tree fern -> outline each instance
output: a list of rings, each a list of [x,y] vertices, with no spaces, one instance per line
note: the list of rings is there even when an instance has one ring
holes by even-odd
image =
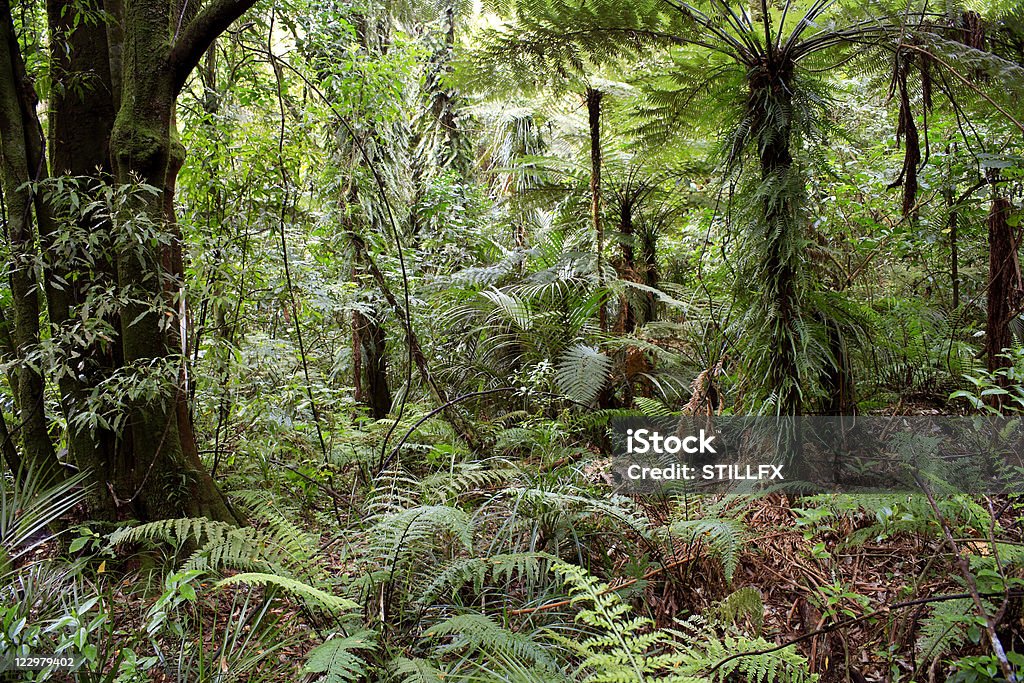
[[[595,400],[606,383],[613,360],[596,349],[583,344],[577,344],[565,350],[558,360],[556,366],[556,379],[562,391],[575,400],[584,404],[590,404]]]

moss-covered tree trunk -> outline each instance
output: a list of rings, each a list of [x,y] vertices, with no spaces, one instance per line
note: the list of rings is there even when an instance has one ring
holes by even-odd
[[[125,0],[122,9],[123,46],[121,52],[120,101],[110,141],[115,180],[123,186],[142,182],[156,191],[137,193],[118,221],[116,238],[124,247],[117,252],[116,271],[119,287],[130,301],[121,312],[121,346],[125,372],[131,380],[147,386],[128,405],[128,420],[115,466],[107,475],[114,503],[144,519],[189,515],[229,521],[236,519],[199,458],[187,409],[183,410],[184,395],[177,310],[173,298],[182,278],[180,242],[173,220],[173,190],[184,152],[173,136],[175,98],[189,72],[195,67],[209,43],[249,6],[252,2],[215,2],[207,6],[180,31],[175,28],[178,22],[167,0]],[[159,239],[135,239],[139,230]]]
[[[49,168],[54,177],[71,176],[79,179],[79,191],[98,200],[103,184],[112,180],[109,145],[116,110],[107,25],[102,22],[76,21],[76,0],[47,0],[47,13],[50,35],[51,90],[49,97]],[[48,310],[53,339],[59,339],[63,362],[76,363],[76,372],[62,373],[58,379],[67,427],[68,456],[80,468],[98,473],[110,471],[115,461],[117,433],[101,426],[90,429],[74,420],[86,408],[89,395],[121,365],[121,353],[116,339],[83,339],[71,333],[80,320],[76,308],[86,304],[91,290],[108,291],[116,281],[114,260],[108,250],[71,246],[79,243],[74,240],[60,240],[55,227],[40,231],[46,269]],[[82,236],[100,234],[109,235],[112,226],[107,218],[95,212],[78,217],[76,228]],[[109,492],[101,485],[92,489],[91,514],[110,518],[115,512]],[[107,315],[102,323],[110,329],[120,327],[116,314]],[[92,263],[87,279],[77,272],[84,263]]]
[[[39,468],[43,476],[55,480],[62,478],[62,472],[49,435],[44,392],[45,384],[38,359],[33,358],[40,340],[40,284],[36,276],[38,255],[33,193],[29,183],[38,179],[32,165],[33,150],[41,146],[41,131],[35,125],[35,94],[26,75],[15,33],[9,1],[0,0],[0,186],[6,206],[7,230],[10,257],[9,280],[13,305],[13,326],[11,338],[18,366],[12,388],[17,409],[18,422],[15,431],[19,434],[25,462]]]

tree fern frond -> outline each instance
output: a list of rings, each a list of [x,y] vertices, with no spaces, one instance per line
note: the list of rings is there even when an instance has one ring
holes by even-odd
[[[567,395],[583,404],[590,404],[595,400],[608,379],[608,374],[612,366],[612,360],[596,349],[582,344],[578,344],[565,350],[556,365],[556,379],[560,387]]]

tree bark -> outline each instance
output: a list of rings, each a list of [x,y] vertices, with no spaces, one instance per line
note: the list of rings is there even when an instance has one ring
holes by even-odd
[[[383,419],[389,414],[392,406],[392,398],[388,383],[386,357],[386,339],[383,327],[373,318],[355,309],[352,313],[353,354],[353,375],[356,401],[367,406],[374,419]]]
[[[39,256],[33,211],[34,207],[32,182],[38,177],[31,167],[31,146],[42,144],[30,138],[38,132],[24,125],[34,117],[32,85],[26,78],[8,1],[0,0],[0,181],[7,210],[7,233],[10,249],[10,282],[13,304],[13,323],[12,338],[18,363],[15,397],[19,420],[16,430],[21,438],[24,459],[31,466],[38,468],[44,478],[54,482],[63,478],[63,471],[57,459],[48,431],[45,404],[44,379],[38,361],[32,358],[40,340],[40,290],[36,266]]]
[[[993,194],[988,218],[989,268],[985,350],[989,373],[1011,365],[1011,361],[1003,356],[1004,350],[1012,345],[1009,323],[1022,298],[1022,287],[1016,240],[1009,222],[1012,206],[1009,200],[999,194],[993,181],[992,188]],[[1000,376],[997,381],[1002,387],[1007,384],[1006,378]],[[999,396],[992,396],[993,405],[999,407]]]
[[[76,4],[73,0],[47,0],[47,16],[51,35],[50,56],[52,79],[49,114],[50,171],[54,177],[71,176],[79,179],[78,191],[98,200],[103,183],[111,181],[110,139],[116,112],[107,26],[102,22],[75,22]],[[115,372],[121,361],[117,338],[77,341],[70,328],[80,321],[76,311],[89,300],[90,289],[102,291],[116,283],[115,265],[109,250],[88,248],[59,249],[56,225],[41,231],[47,278],[47,299],[52,338],[61,340],[62,359],[74,369],[58,376],[62,407],[67,421],[68,456],[81,469],[98,473],[109,471],[115,461],[118,436],[113,430],[98,426],[93,431],[73,420],[83,410],[92,391]],[[76,227],[82,238],[99,234],[110,236],[112,228],[109,217],[92,214],[78,216]],[[113,518],[115,511],[105,487],[93,487],[90,505],[93,516]],[[103,320],[112,329],[118,329],[119,322],[115,313]],[[91,263],[87,278],[78,273],[85,263]]]
[[[605,285],[603,273],[603,257],[604,235],[601,217],[601,170],[602,158],[601,135],[601,105],[603,93],[595,88],[587,88],[585,95],[585,100],[588,113],[591,170],[590,181],[591,205],[591,220],[595,238],[595,246],[597,285],[599,289],[603,289]],[[608,330],[607,314],[603,298],[599,307],[599,323],[602,333]]]

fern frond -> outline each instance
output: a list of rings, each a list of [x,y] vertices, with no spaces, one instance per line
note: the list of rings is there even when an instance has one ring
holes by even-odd
[[[568,588],[572,604],[583,606],[575,619],[591,629],[594,634],[580,640],[552,636],[556,641],[576,651],[583,659],[577,673],[585,683],[618,683],[629,681],[663,680],[678,683],[695,680],[678,670],[682,660],[680,653],[671,650],[669,634],[656,628],[649,618],[630,616],[631,609],[614,591],[578,566],[558,562],[553,567],[554,572],[563,580]]]
[[[556,363],[556,379],[562,391],[578,402],[589,405],[595,400],[608,379],[608,374],[612,366],[612,359],[595,349],[583,344],[577,344],[565,350]]]
[[[747,529],[740,521],[731,519],[696,519],[694,520],[678,520],[655,531],[654,536],[670,541],[677,538],[695,546],[705,548],[713,554],[717,555],[722,563],[726,578],[730,582],[737,565],[739,556],[742,549]]]
[[[960,646],[966,641],[969,628],[976,623],[975,609],[971,600],[966,598],[935,603],[921,625],[916,647],[919,653],[928,660],[941,656]]]
[[[496,586],[510,582],[517,577],[528,586],[535,585],[546,570],[546,565],[556,558],[545,553],[525,552],[493,555],[486,557],[461,558],[452,562],[438,573],[422,590],[418,601],[425,604],[430,604],[445,592],[456,593],[464,586],[471,583],[477,592],[482,590],[489,576]]]
[[[395,683],[446,683],[445,673],[436,668],[434,662],[419,658],[399,657],[392,661],[389,667],[389,675],[387,681]]]
[[[235,584],[266,586],[274,586],[303,599],[311,606],[321,608],[329,612],[339,613],[361,609],[360,605],[353,600],[331,594],[300,581],[275,574],[248,572],[234,575],[218,581],[215,585],[219,588]]]
[[[310,652],[303,670],[307,673],[320,673],[324,675],[318,679],[319,683],[344,683],[363,680],[367,673],[366,662],[353,652],[363,650],[373,650],[376,646],[373,632],[366,631],[347,637],[330,639]]]
[[[558,664],[544,646],[525,635],[509,630],[487,616],[474,611],[454,616],[430,628],[425,635],[429,637],[453,637],[452,647],[470,653],[483,651],[495,655],[506,655],[529,667],[535,666],[552,671],[559,671]]]
[[[735,591],[719,602],[713,609],[713,614],[728,625],[738,628],[747,623],[751,625],[754,635],[760,635],[763,626],[764,616],[764,605],[762,595],[756,587],[746,586]]]

